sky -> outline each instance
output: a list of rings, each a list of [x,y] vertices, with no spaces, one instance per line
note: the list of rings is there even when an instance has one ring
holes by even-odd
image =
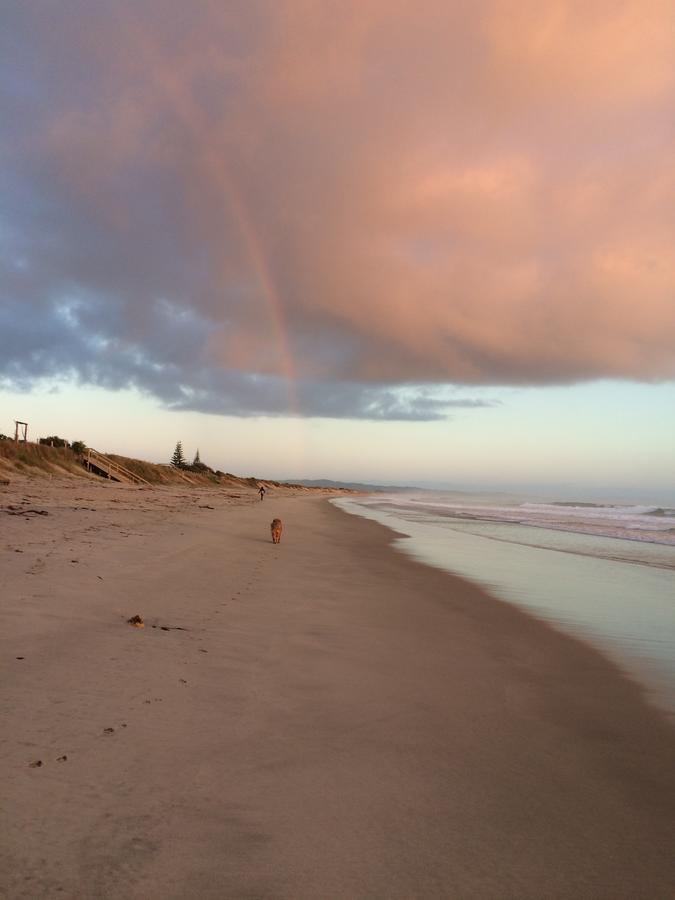
[[[4,0],[0,44],[0,433],[13,434],[15,418],[29,421],[30,435],[58,434],[109,451],[166,462],[177,440],[215,468],[264,477],[311,477],[478,486],[538,484],[622,487],[644,492],[675,485],[675,11],[672,1],[437,0],[194,0]]]

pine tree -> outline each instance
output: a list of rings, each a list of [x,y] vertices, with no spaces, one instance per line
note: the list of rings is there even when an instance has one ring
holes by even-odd
[[[198,466],[201,462],[199,453],[199,449],[197,449],[193,462],[193,466]]]
[[[171,464],[178,468],[186,468],[186,463],[182,447],[182,441],[179,440],[176,445],[173,455],[171,459]]]

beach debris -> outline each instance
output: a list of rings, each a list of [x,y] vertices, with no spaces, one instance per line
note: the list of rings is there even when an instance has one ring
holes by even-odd
[[[29,763],[29,767],[32,768],[38,768],[43,766],[43,761],[39,759]]]
[[[215,507],[208,505],[200,505],[199,508],[213,510],[215,509]]]
[[[23,656],[16,656],[18,657],[14,657],[18,660],[23,660],[26,658]]]
[[[68,757],[65,754],[59,757],[58,757],[56,761],[58,762],[62,762],[67,761]]]
[[[127,726],[127,723],[121,723],[121,727],[124,728],[128,727]]]
[[[19,553],[23,553],[24,551],[22,549],[16,548],[15,547],[14,552]]]
[[[49,516],[49,511],[37,509],[32,508],[28,509],[23,509],[19,507],[9,505],[4,511],[10,515],[31,515],[29,514],[44,516]]]
[[[186,684],[188,683],[186,679],[182,678],[180,678],[179,681],[184,684]]]
[[[176,630],[187,631],[188,629],[182,626],[170,626],[164,625],[154,624],[150,626],[154,629],[158,628],[163,631],[169,631]]]
[[[114,733],[115,729],[111,727],[107,727],[103,729],[103,732],[107,734],[111,734]]]
[[[208,653],[207,649],[199,648],[199,651],[203,653]]]
[[[133,627],[140,628],[144,628],[145,623],[140,615],[137,614],[127,619],[127,623]]]

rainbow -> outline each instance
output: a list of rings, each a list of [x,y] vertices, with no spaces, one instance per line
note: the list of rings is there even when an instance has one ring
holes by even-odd
[[[212,185],[216,186],[223,198],[237,230],[265,307],[268,320],[275,342],[286,387],[289,413],[294,416],[300,416],[301,412],[297,389],[297,372],[290,346],[282,301],[271,274],[265,253],[251,217],[227,170],[223,154],[216,152],[212,141],[202,141],[202,160]],[[139,54],[148,60],[150,78],[187,130],[196,136],[207,131],[207,123],[201,110],[172,67],[163,65],[155,43],[149,39],[147,30],[129,25],[127,29],[131,42],[139,46]]]
[[[265,303],[268,319],[274,335],[287,390],[289,409],[292,415],[300,415],[300,407],[297,392],[297,373],[288,337],[288,330],[284,315],[283,304],[270,272],[262,246],[250,217],[233,184],[229,181],[228,188],[225,192],[230,210],[236,223],[260,290],[260,294]],[[225,176],[221,171],[221,178]]]

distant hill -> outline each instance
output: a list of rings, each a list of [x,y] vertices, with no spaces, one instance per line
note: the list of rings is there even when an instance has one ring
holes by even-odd
[[[414,490],[420,490],[417,488],[396,485],[389,485],[361,483],[355,482],[344,482],[327,479],[295,479],[293,482],[282,480],[281,484],[293,484],[308,487],[358,491],[371,493],[376,492],[400,492]]]

